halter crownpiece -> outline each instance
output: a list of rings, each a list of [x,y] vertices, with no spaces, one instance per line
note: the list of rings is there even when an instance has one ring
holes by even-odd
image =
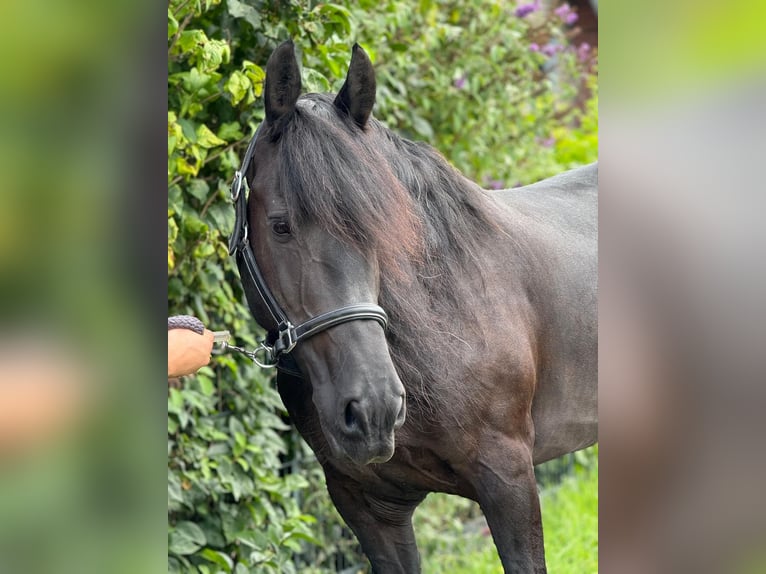
[[[253,352],[246,352],[241,349],[230,347],[244,352],[262,367],[275,367],[282,371],[298,376],[302,376],[290,353],[298,343],[328,329],[343,323],[355,320],[375,320],[386,330],[389,318],[380,306],[370,303],[353,304],[315,316],[296,326],[292,324],[267,285],[248,240],[247,201],[247,193],[248,185],[246,176],[254,151],[255,145],[263,124],[260,124],[246,150],[241,167],[235,173],[231,188],[231,195],[235,208],[235,223],[229,242],[229,254],[235,256],[247,302],[252,315],[256,319],[256,312],[265,305],[277,329],[268,331],[266,340]],[[266,356],[264,361],[258,360],[259,353]]]

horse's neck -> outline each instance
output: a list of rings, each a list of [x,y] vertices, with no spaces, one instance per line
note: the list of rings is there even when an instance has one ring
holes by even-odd
[[[512,218],[507,214],[496,222],[496,226],[482,231],[484,236],[463,251],[456,249],[433,249],[421,264],[411,267],[408,281],[397,285],[389,292],[390,302],[383,302],[393,306],[395,321],[399,323],[395,343],[402,366],[426,380],[426,384],[435,384],[483,352],[493,330],[498,330],[494,318],[509,298],[517,298],[524,295],[524,264],[516,247],[524,242],[512,228]]]
[[[496,298],[501,286],[523,290],[518,284],[522,278],[518,271],[524,269],[527,241],[520,226],[516,225],[517,215],[513,209],[502,205],[497,198],[446,164],[435,158],[427,169],[409,171],[410,177],[401,178],[402,184],[409,184],[411,195],[419,207],[423,225],[425,255],[420,262],[403,262],[409,279],[397,284],[392,283],[389,295],[401,321],[405,323],[402,330],[408,334],[407,341],[419,341],[423,348],[438,347],[445,341],[450,345],[465,345],[464,341],[475,333],[486,334],[490,312],[486,303],[488,292]]]

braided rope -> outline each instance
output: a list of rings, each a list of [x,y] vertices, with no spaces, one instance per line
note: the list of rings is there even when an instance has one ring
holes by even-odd
[[[168,330],[175,329],[187,329],[199,334],[202,335],[205,330],[204,324],[197,318],[189,315],[179,315],[179,316],[168,317]]]

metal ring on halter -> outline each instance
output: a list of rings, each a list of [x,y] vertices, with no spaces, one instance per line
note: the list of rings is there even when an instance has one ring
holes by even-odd
[[[260,346],[253,350],[250,354],[251,359],[259,366],[262,368],[275,368],[278,363],[278,359],[274,357],[273,350],[274,349],[261,342]],[[257,356],[259,352],[266,352],[267,356],[271,359],[272,363],[262,362],[258,360]]]
[[[233,202],[236,202],[238,198],[244,182],[246,181],[241,171],[237,170],[235,173],[234,179],[231,188],[231,198]]]

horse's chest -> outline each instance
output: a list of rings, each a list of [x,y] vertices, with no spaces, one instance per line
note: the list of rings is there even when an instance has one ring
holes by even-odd
[[[370,465],[363,469],[347,469],[348,473],[367,489],[395,495],[416,492],[442,492],[471,497],[471,489],[447,462],[425,447],[414,447],[399,445],[390,461],[382,464]]]
[[[368,465],[360,467],[345,461],[329,457],[329,447],[321,429],[316,411],[311,400],[309,389],[302,380],[294,380],[279,386],[280,394],[298,430],[314,451],[323,466],[329,464],[341,473],[361,485],[366,491],[383,493],[394,496],[416,492],[444,492],[473,498],[472,489],[455,471],[445,458],[437,453],[439,444],[443,443],[442,439],[426,440],[422,433],[407,432],[407,425],[397,435],[397,445],[392,459],[385,463]]]

